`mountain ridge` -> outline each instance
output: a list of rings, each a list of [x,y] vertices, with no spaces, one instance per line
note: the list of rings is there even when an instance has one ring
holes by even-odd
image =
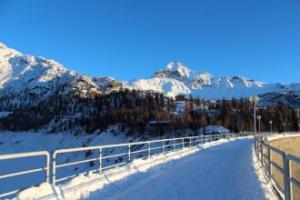
[[[199,72],[192,69],[177,61],[172,61],[163,68],[155,72],[149,78],[139,79],[132,81],[122,81],[109,77],[93,77],[81,75],[69,69],[56,61],[34,56],[26,55],[8,47],[0,42],[0,100],[13,96],[13,102],[18,102],[17,104],[25,100],[28,102],[37,99],[45,98],[59,90],[74,93],[82,97],[86,97],[90,95],[96,95],[108,93],[108,92],[123,89],[130,89],[159,92],[171,97],[175,97],[179,95],[190,95],[209,100],[240,98],[247,98],[253,94],[267,96],[271,102],[278,95],[288,95],[292,94],[296,96],[300,95],[300,83],[294,83],[287,85],[279,83],[267,83],[240,76],[215,76],[208,72]],[[29,98],[27,94],[32,94],[35,98]],[[4,103],[0,103],[2,108]],[[270,94],[274,94],[272,98]],[[268,102],[268,99],[263,101]]]

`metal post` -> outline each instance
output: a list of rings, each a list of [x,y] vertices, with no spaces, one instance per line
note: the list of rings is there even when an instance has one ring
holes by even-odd
[[[261,161],[261,165],[263,168],[263,145],[262,141],[260,147]]]
[[[266,147],[268,148],[268,164],[269,166],[268,171],[270,178],[272,175],[272,170],[271,167],[272,169],[271,162],[272,160],[271,151],[270,147]]]
[[[256,122],[256,105],[254,105],[254,134],[256,134],[257,130],[257,128],[256,125],[257,127]]]
[[[150,160],[151,156],[151,143],[149,141],[148,146],[148,157]]]
[[[190,138],[190,148],[192,148],[192,138]]]
[[[176,140],[174,139],[173,145],[174,147],[174,152],[176,149]]]
[[[259,142],[256,138],[256,153],[259,158]]]
[[[52,158],[52,182],[51,180],[52,185],[55,185],[56,181],[56,154],[55,153],[51,154],[53,155]]]
[[[128,161],[131,161],[131,145],[128,145]]]
[[[182,150],[184,148],[185,144],[184,137],[182,140]]]
[[[253,106],[253,116],[254,122],[253,120],[254,124],[254,133],[255,135],[257,131],[255,130],[257,129],[256,124],[256,107],[259,100],[259,97],[256,95],[254,95],[250,97],[250,101]]]
[[[291,174],[291,167],[290,160],[288,158],[288,154],[286,153],[283,154],[284,170],[284,190],[285,200],[290,200],[292,199],[291,190],[290,176]]]
[[[261,131],[261,115],[258,115],[257,117],[259,124],[259,134]]]
[[[164,155],[165,152],[165,141],[162,141],[163,145],[162,143],[162,149]]]
[[[46,160],[46,175],[45,173],[46,177],[46,182],[49,183],[50,183],[50,162],[51,164],[50,158],[51,160],[49,153],[47,153]]]
[[[102,168],[103,168],[102,164],[103,166],[102,161],[102,148],[99,148],[99,170],[101,174],[102,172]]]

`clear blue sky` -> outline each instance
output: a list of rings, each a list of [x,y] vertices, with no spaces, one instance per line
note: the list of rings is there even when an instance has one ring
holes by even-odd
[[[40,55],[47,58],[55,59],[66,66],[83,74],[99,76],[106,75],[125,80],[150,76],[156,70],[162,67],[170,61],[175,59],[197,70],[210,72],[215,75],[241,75],[267,82],[300,82],[300,0],[136,0],[19,0],[0,0],[0,41],[27,54]]]

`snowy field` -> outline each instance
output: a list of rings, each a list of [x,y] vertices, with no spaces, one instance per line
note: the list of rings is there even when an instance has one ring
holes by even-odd
[[[95,174],[91,174],[75,178],[67,184],[54,187],[46,184],[26,190],[19,194],[18,199],[30,199],[35,196],[38,199],[87,199],[91,200],[102,199],[141,199],[145,200],[150,199],[203,199],[207,200],[212,199],[246,199],[276,199],[271,190],[270,185],[265,185],[266,182],[259,169],[253,154],[253,138],[241,138],[240,139],[222,140],[201,145],[191,150],[185,149],[164,155],[158,155],[146,160],[136,160],[127,166],[107,171],[103,175]]]

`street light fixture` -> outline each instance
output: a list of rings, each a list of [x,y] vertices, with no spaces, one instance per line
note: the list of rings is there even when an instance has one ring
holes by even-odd
[[[269,121],[270,127],[270,131],[272,134],[273,130],[272,125],[273,124],[272,120]]]
[[[254,133],[255,135],[257,131],[256,122],[256,107],[259,100],[259,97],[256,95],[254,95],[250,97],[250,101],[253,106],[253,112],[254,126]]]
[[[259,134],[261,131],[261,115],[258,115],[257,118],[259,122]]]

